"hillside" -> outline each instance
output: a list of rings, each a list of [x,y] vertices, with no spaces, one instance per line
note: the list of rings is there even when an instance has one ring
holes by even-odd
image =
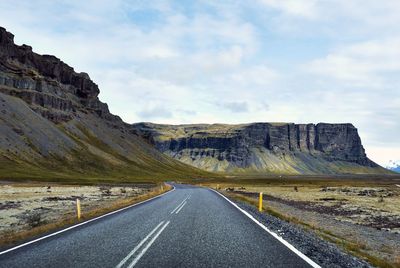
[[[237,125],[216,124],[210,125],[205,124],[191,125],[161,125],[149,123],[139,123],[131,126],[137,133],[145,138],[160,151],[182,162],[208,171],[239,174],[255,174],[259,173],[270,174],[338,174],[389,173],[391,172],[379,166],[367,157],[356,128],[350,124],[329,124],[321,123],[316,125],[311,124],[275,123],[257,123]]]
[[[98,99],[99,89],[86,73],[76,73],[74,69],[53,56],[35,54],[28,45],[19,46],[14,44],[13,35],[0,27],[0,179],[29,179],[79,181],[125,181],[152,180],[174,178],[201,177],[209,174],[175,160],[159,152],[132,131],[130,126],[109,112],[107,105]]]
[[[76,181],[124,181],[151,180],[177,178],[193,178],[214,176],[206,171],[241,174],[334,174],[357,173],[389,173],[369,159],[366,155],[355,127],[350,124],[316,124],[258,123],[238,125],[160,125],[148,123],[126,124],[117,116],[111,114],[107,105],[99,100],[99,88],[86,73],[78,73],[72,68],[54,56],[34,53],[31,47],[26,45],[19,46],[14,43],[13,35],[0,26],[0,179],[30,179]]]

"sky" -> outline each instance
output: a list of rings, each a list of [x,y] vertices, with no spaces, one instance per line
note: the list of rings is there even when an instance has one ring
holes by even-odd
[[[400,25],[400,1],[396,0],[263,0],[199,1],[91,0],[80,1],[40,0],[0,0],[0,25],[13,33],[17,44],[30,44],[37,53],[55,55],[80,72],[86,72],[99,86],[101,92],[98,98],[109,105],[110,111],[129,123],[145,121],[174,124],[189,123],[246,123],[250,122],[339,123],[352,123],[357,127],[368,156],[381,165],[400,158]]]

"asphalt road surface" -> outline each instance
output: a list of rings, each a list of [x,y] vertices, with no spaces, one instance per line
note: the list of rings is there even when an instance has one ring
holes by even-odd
[[[311,267],[313,263],[296,253],[296,249],[291,249],[268,232],[238,209],[223,197],[209,189],[182,185],[175,185],[175,190],[152,200],[38,241],[7,252],[0,253],[0,267],[141,267]]]

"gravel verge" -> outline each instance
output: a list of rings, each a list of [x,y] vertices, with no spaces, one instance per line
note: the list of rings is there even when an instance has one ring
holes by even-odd
[[[230,200],[249,213],[256,219],[263,224],[270,230],[276,233],[300,251],[322,267],[373,267],[368,263],[358,258],[344,252],[334,244],[324,240],[323,239],[299,226],[285,221],[270,215],[263,213],[261,213],[253,206],[243,202],[229,198]]]

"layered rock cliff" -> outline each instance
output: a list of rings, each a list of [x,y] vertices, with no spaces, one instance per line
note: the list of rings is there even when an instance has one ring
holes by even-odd
[[[351,124],[329,124],[323,123],[315,124],[269,123],[258,123],[238,125],[225,125],[221,124],[207,125],[160,125],[148,123],[133,124],[133,129],[152,143],[158,150],[179,160],[197,167],[212,171],[233,172],[260,172],[309,174],[332,173],[372,173],[385,171],[367,157],[356,128]]]
[[[56,57],[49,55],[40,55],[33,52],[31,47],[27,45],[18,46],[14,44],[14,36],[3,28],[0,27],[0,80],[1,92],[18,97],[34,107],[37,112],[56,123],[67,121],[72,119],[72,114],[78,110],[94,111],[100,116],[112,120],[120,120],[109,113],[107,105],[98,100],[99,88],[86,73],[76,73],[73,68],[69,66]]]
[[[73,178],[101,178],[105,180],[117,177],[122,180],[143,179],[157,179],[157,177],[174,176],[178,177],[199,176],[204,173],[160,153],[132,131],[130,125],[126,124],[117,116],[112,115],[109,111],[107,105],[99,100],[99,88],[86,73],[78,73],[72,68],[54,56],[37,54],[33,52],[31,47],[26,45],[19,46],[15,44],[13,35],[0,26],[0,178]]]
[[[140,123],[132,126],[125,123],[117,116],[111,114],[106,104],[98,100],[99,88],[86,73],[78,73],[72,68],[54,56],[37,54],[27,45],[19,46],[15,44],[13,35],[0,26],[0,178],[54,179],[99,178],[103,179],[119,177],[121,181],[136,179],[176,178],[199,177],[211,175],[193,167],[211,171],[231,172],[284,173],[302,173],[306,174],[327,173],[377,173],[385,171],[367,158],[356,130],[351,124],[326,124],[308,125],[260,123],[241,125],[193,125],[171,126]]]

